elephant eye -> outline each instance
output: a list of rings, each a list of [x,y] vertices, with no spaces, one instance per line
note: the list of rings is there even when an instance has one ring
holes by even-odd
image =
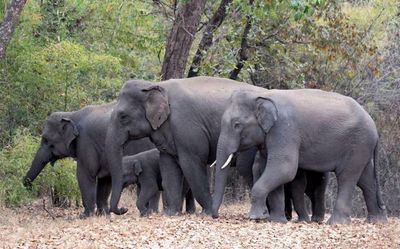
[[[120,122],[120,123],[124,124],[128,122],[129,120],[129,116],[126,114],[122,112],[118,114],[118,118]]]
[[[241,123],[237,122],[235,122],[233,126],[235,128],[233,129],[239,130],[237,129],[241,129],[242,125]]]

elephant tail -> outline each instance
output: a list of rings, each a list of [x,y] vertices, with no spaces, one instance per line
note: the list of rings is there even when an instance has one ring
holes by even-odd
[[[374,164],[374,170],[376,183],[377,189],[377,193],[376,191],[377,197],[378,205],[382,210],[386,210],[386,208],[382,199],[382,195],[380,187],[380,183],[379,179],[378,168],[380,164],[379,161],[379,154],[378,156],[379,150],[379,141],[377,141],[374,151],[374,156],[373,160]]]

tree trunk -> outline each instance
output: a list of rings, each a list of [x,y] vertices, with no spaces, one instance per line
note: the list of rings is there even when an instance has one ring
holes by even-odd
[[[237,79],[238,75],[243,67],[246,60],[248,60],[248,47],[249,49],[248,41],[248,37],[252,24],[252,19],[253,19],[251,15],[247,15],[246,18],[246,24],[242,35],[241,42],[241,46],[238,53],[236,66],[235,67],[229,74],[229,78],[235,80]],[[250,0],[249,3],[252,7],[254,0]]]
[[[188,73],[188,77],[193,77],[198,76],[199,68],[205,52],[212,46],[213,40],[213,34],[216,29],[221,25],[227,14],[226,9],[228,5],[233,1],[231,0],[221,0],[220,5],[207,25],[200,43],[195,55]]]
[[[162,80],[165,80],[173,78],[181,78],[183,77],[190,49],[199,25],[202,13],[205,7],[206,0],[189,0],[183,2],[179,10],[170,33],[166,48],[162,69],[161,73],[162,75]]]
[[[2,59],[5,55],[7,46],[8,46],[10,42],[15,29],[19,19],[19,17],[27,0],[11,0],[8,4],[5,14],[4,19],[2,23],[0,23],[0,59]]]

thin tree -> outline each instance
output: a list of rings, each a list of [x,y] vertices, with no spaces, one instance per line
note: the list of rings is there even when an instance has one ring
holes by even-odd
[[[18,23],[19,18],[25,4],[27,0],[10,0],[6,8],[3,22],[0,23],[0,59],[2,59],[5,55],[7,47],[9,44],[11,40],[13,34]]]
[[[251,15],[247,15],[246,18],[246,24],[243,31],[241,39],[241,46],[238,52],[237,59],[237,61],[235,67],[229,74],[229,78],[235,80],[236,80],[240,72],[244,65],[244,62],[248,60],[249,54],[248,56],[249,51],[248,50],[249,46],[248,41],[248,36],[252,26],[253,17]],[[254,0],[249,0],[249,4],[252,6],[254,2]]]
[[[201,16],[205,7],[206,0],[185,0],[178,9],[178,11],[168,39],[161,73],[163,80],[174,78],[183,78],[190,49],[191,47],[200,22]]]
[[[206,52],[212,46],[213,42],[213,35],[216,29],[221,25],[227,14],[227,7],[233,0],[222,0],[217,10],[212,17],[208,23],[203,34],[203,36],[200,42],[197,50],[188,73],[188,77],[193,77],[198,75],[200,66]]]

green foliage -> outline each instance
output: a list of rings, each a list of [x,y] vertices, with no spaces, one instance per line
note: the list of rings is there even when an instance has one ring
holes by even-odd
[[[69,1],[61,0],[48,0],[41,3],[40,8],[40,22],[33,30],[35,37],[40,37],[47,42],[52,41],[58,41],[70,38],[70,37],[75,35],[76,32],[84,28],[81,24],[82,19],[84,18],[87,11],[88,6],[84,4],[84,1],[80,0]]]
[[[0,151],[0,206],[6,206],[10,207],[19,206],[28,203],[40,193],[48,192],[52,189],[57,189],[59,196],[67,199],[72,202],[76,202],[80,200],[80,194],[76,180],[75,171],[75,163],[71,160],[63,160],[56,163],[54,167],[47,166],[34,182],[32,191],[26,190],[22,183],[22,180],[29,168],[39,144],[39,139],[31,135],[27,129],[22,130],[18,130],[11,144]]]
[[[122,67],[119,59],[109,55],[90,52],[80,45],[65,41],[66,42],[52,43],[42,49],[19,55],[10,69],[9,73],[13,75],[14,84],[0,86],[5,93],[4,97],[8,112],[4,114],[6,127],[22,125],[26,127],[35,128],[39,128],[49,112],[69,110],[75,110],[89,104],[110,101],[114,98],[123,81],[120,77],[122,73]]]
[[[1,0],[3,1],[0,1],[0,20],[3,20],[5,12],[6,5],[6,1],[5,0]]]

